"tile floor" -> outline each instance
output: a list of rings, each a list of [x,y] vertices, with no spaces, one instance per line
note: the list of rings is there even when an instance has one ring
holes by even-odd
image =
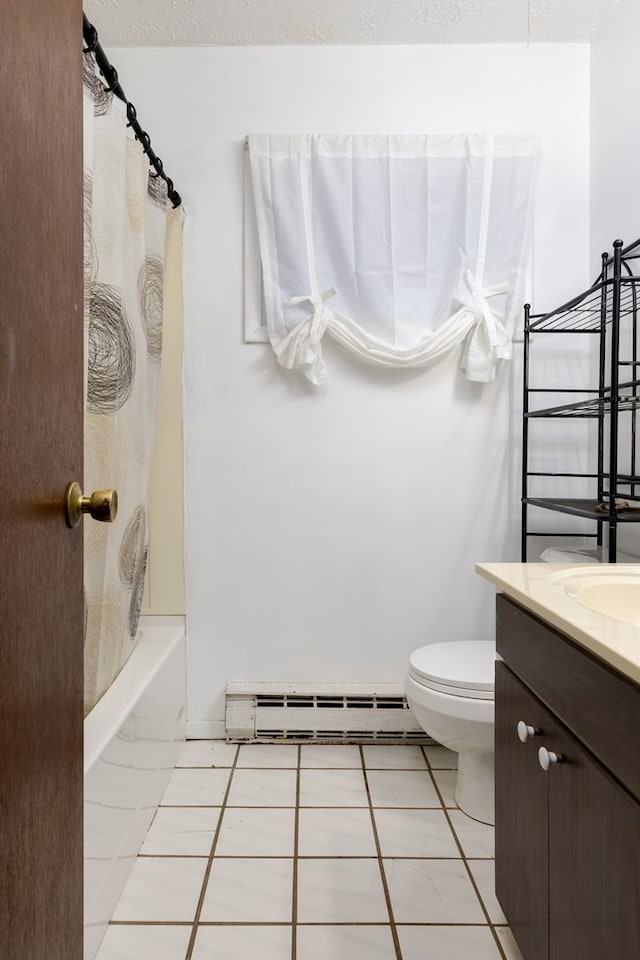
[[[455,755],[441,747],[365,745],[229,745],[219,741],[187,741],[98,954],[97,960],[324,960],[522,960],[493,892],[493,829],[469,819],[456,807],[453,795]]]

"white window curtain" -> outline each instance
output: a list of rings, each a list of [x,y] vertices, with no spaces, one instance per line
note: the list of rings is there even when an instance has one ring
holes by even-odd
[[[537,137],[526,135],[475,135],[406,136],[254,135],[248,138],[263,276],[268,337],[282,367],[301,370],[314,385],[327,379],[321,341],[326,333],[365,360],[386,367],[428,366],[462,344],[461,366],[470,380],[493,381],[499,361],[511,357],[513,333],[522,305],[530,258],[531,209]]]

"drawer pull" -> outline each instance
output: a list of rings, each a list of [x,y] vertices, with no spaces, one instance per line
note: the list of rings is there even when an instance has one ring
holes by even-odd
[[[521,742],[524,743],[530,738],[538,735],[539,731],[534,727],[525,723],[522,719],[517,725],[517,735]]]
[[[540,747],[538,753],[538,758],[540,766],[544,771],[548,771],[552,765],[555,765],[562,762],[562,756],[550,751],[544,747]]]

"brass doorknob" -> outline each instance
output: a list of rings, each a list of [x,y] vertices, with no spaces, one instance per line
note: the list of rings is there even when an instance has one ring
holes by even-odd
[[[90,497],[83,496],[80,485],[76,482],[72,482],[67,485],[65,493],[66,522],[69,527],[73,528],[77,526],[83,514],[88,513],[93,519],[103,522],[112,522],[116,519],[118,503],[117,491],[113,489],[96,490]]]

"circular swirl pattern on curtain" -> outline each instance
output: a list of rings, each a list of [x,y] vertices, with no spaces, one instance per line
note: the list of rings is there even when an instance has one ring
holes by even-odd
[[[129,634],[132,639],[136,637],[142,604],[148,556],[148,547],[145,547],[135,570],[134,579],[130,601],[128,616]]]
[[[87,397],[89,409],[102,413],[116,413],[127,401],[131,392],[135,371],[135,348],[133,332],[123,304],[118,289],[107,284],[95,283],[91,286],[89,305],[88,358],[88,376]]]
[[[104,83],[96,73],[96,64],[94,55],[91,53],[85,53],[83,57],[83,85],[93,100],[95,116],[106,116],[110,111],[113,98],[113,93],[107,90]]]
[[[92,231],[92,219],[93,185],[91,172],[85,169],[83,176],[83,226],[84,248],[85,286],[85,297],[88,301],[88,293],[90,289],[90,283],[96,279],[99,267],[97,250]]]
[[[129,521],[122,539],[119,557],[120,578],[122,583],[131,590],[128,614],[128,624],[130,637],[134,638],[136,634],[142,603],[146,571],[148,550],[146,543],[146,520],[144,506],[138,506]]]
[[[119,563],[120,579],[124,586],[131,588],[134,584],[137,568],[145,546],[146,521],[144,508],[141,504],[134,511],[127,525],[121,543],[119,557]]]
[[[156,363],[160,363],[162,352],[163,288],[163,262],[160,258],[148,255],[141,267],[138,278],[138,291],[144,326],[147,348],[147,356],[150,361]]]
[[[168,201],[168,190],[166,181],[161,176],[154,176],[150,174],[148,178],[148,183],[147,192],[149,200],[157,206],[164,210]]]

